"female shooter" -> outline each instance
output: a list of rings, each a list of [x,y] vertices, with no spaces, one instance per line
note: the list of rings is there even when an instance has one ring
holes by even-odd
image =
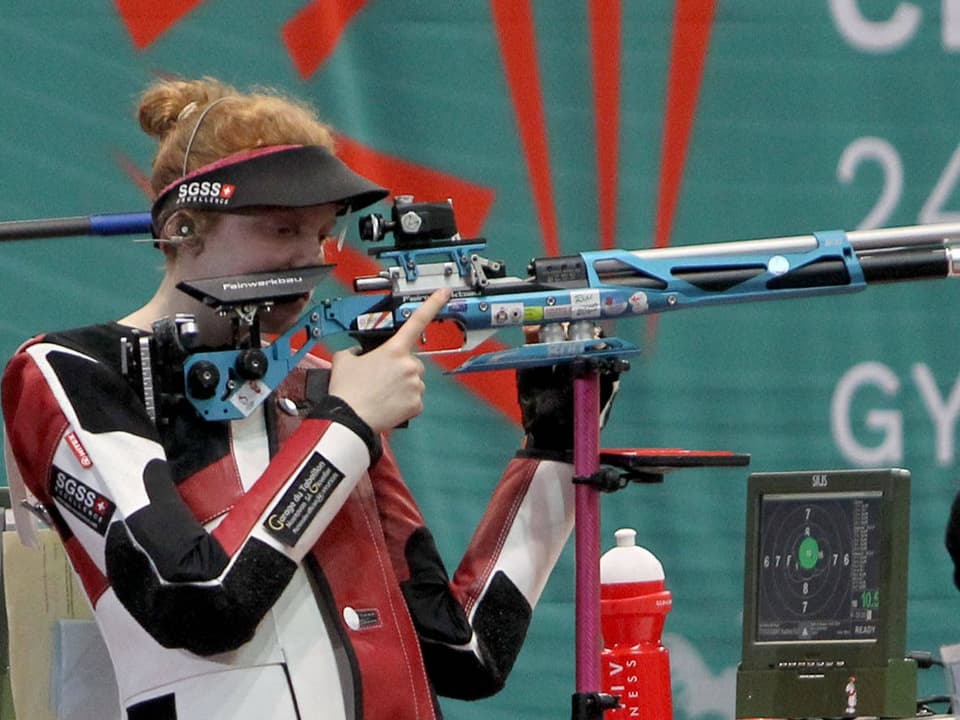
[[[2,400],[11,457],[11,486],[41,505],[61,538],[88,597],[114,664],[122,705],[129,720],[250,718],[279,720],[440,718],[436,694],[468,699],[484,697],[501,689],[519,651],[533,609],[573,525],[572,467],[562,460],[567,439],[556,440],[534,397],[523,398],[526,426],[539,428],[508,466],[452,579],[448,575],[382,433],[421,412],[424,367],[412,352],[417,336],[449,297],[438,290],[389,342],[368,354],[336,353],[330,366],[312,358],[302,363],[259,409],[240,421],[207,422],[182,401],[165,404],[155,422],[146,411],[143,379],[122,349],[151,341],[155,322],[184,312],[195,317],[200,343],[212,349],[232,340],[232,322],[176,288],[185,280],[316,265],[337,218],[388,195],[337,160],[331,130],[304,104],[267,92],[244,93],[214,80],[160,81],[145,91],[138,109],[141,127],[160,141],[152,171],[154,236],[165,258],[164,278],[148,303],[118,321],[38,336],[24,345],[10,361],[3,377]],[[263,331],[279,333],[290,327],[309,301],[304,295],[276,305],[261,318]]]

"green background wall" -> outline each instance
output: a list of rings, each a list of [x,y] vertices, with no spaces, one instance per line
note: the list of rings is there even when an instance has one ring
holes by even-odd
[[[132,119],[138,92],[157,74],[213,75],[239,85],[266,84],[309,98],[341,132],[350,157],[373,150],[363,169],[400,193],[413,189],[424,200],[453,195],[468,233],[482,233],[513,274],[522,274],[529,257],[612,245],[632,249],[960,219],[959,2],[705,0],[541,1],[339,0],[116,0],[5,0],[0,12],[0,220],[146,210],[148,202],[138,181],[149,168],[152,146]],[[657,486],[634,487],[603,501],[605,544],[615,528],[630,525],[663,562],[675,604],[667,623],[677,719],[733,717],[734,668],[740,656],[745,475],[754,471],[893,465],[913,471],[908,646],[927,651],[960,639],[959,600],[942,540],[949,504],[957,488],[958,288],[947,281],[871,288],[860,295],[710,309],[621,324],[618,332],[646,348],[625,379],[604,445],[732,449],[753,456],[750,469],[686,470]],[[117,318],[147,299],[159,275],[160,257],[150,246],[123,239],[74,238],[12,243],[0,247],[0,355],[5,357],[34,332]],[[510,414],[431,364],[426,412],[392,441],[450,567],[454,567],[502,466],[518,442],[519,430]],[[449,718],[566,718],[573,685],[573,553],[569,548],[547,589],[524,650],[504,693],[481,703],[443,702]],[[942,677],[924,675],[923,692],[942,692]]]

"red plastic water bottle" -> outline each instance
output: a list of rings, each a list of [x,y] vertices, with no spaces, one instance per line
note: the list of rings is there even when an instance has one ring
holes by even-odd
[[[604,645],[601,657],[602,687],[603,692],[619,697],[619,708],[606,712],[605,719],[638,718],[645,720],[672,720],[672,708],[669,652],[661,643],[662,632],[666,616],[672,606],[672,594],[665,589],[664,574],[661,563],[651,552],[635,544],[636,530],[620,529],[615,532],[616,546],[602,555],[600,563],[601,593],[601,623]]]

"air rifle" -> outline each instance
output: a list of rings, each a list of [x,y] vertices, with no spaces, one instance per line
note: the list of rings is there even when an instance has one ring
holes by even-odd
[[[859,291],[869,284],[950,276],[960,273],[960,253],[949,241],[960,238],[960,224],[843,232],[830,231],[801,236],[632,251],[604,250],[533,259],[524,278],[507,275],[504,264],[484,257],[485,240],[460,238],[450,203],[418,203],[403,197],[396,199],[389,221],[374,213],[360,218],[360,238],[376,244],[392,233],[395,244],[369,251],[387,267],[376,275],[355,278],[356,295],[322,300],[304,313],[296,326],[263,348],[256,331],[256,310],[286,298],[299,297],[313,288],[330,266],[211,279],[181,284],[181,289],[221,312],[233,312],[254,331],[247,347],[223,351],[184,353],[182,389],[202,417],[212,420],[241,418],[252,412],[320,339],[347,332],[368,348],[393,333],[435,288],[451,287],[452,297],[436,318],[456,325],[461,341],[453,350],[468,351],[505,326],[539,326],[539,342],[472,357],[452,372],[456,373],[561,363],[583,358],[615,358],[639,353],[637,346],[615,336],[598,338],[598,323],[696,307]],[[306,342],[295,348],[293,338],[306,338]]]
[[[181,282],[179,289],[235,320],[234,349],[197,352],[192,317],[164,319],[155,324],[153,348],[130,349],[129,363],[141,366],[148,404],[177,402],[184,397],[208,420],[238,419],[252,413],[319,340],[338,333],[349,333],[368,349],[390,336],[434,289],[449,287],[453,296],[436,318],[459,329],[460,344],[446,349],[467,352],[504,327],[539,326],[539,342],[471,357],[452,373],[564,363],[583,358],[601,360],[637,354],[639,347],[615,336],[599,337],[596,327],[613,321],[697,307],[855,292],[873,284],[960,275],[960,240],[960,223],[850,231],[835,230],[798,236],[639,250],[600,250],[531,260],[525,277],[508,276],[504,264],[484,257],[485,239],[463,239],[458,232],[451,203],[415,203],[411,197],[397,197],[388,220],[377,214],[360,217],[360,238],[376,244],[392,234],[395,244],[370,250],[386,267],[375,275],[355,278],[353,295],[322,300],[305,312],[295,326],[266,346],[260,342],[259,314],[276,303],[303,297],[331,270],[330,265]]]

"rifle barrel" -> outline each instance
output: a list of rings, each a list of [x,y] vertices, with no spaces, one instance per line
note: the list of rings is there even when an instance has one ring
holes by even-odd
[[[950,240],[960,240],[960,223],[942,223],[924,225],[850,231],[846,234],[854,250],[865,250],[918,245],[931,245],[937,243],[945,243]]]
[[[818,240],[814,234],[806,235],[671,247],[631,251],[634,256],[647,259],[679,259],[736,255],[808,252],[818,248]],[[891,249],[902,247],[944,245],[950,240],[960,240],[960,222],[851,231],[845,234],[853,250],[860,251]]]

